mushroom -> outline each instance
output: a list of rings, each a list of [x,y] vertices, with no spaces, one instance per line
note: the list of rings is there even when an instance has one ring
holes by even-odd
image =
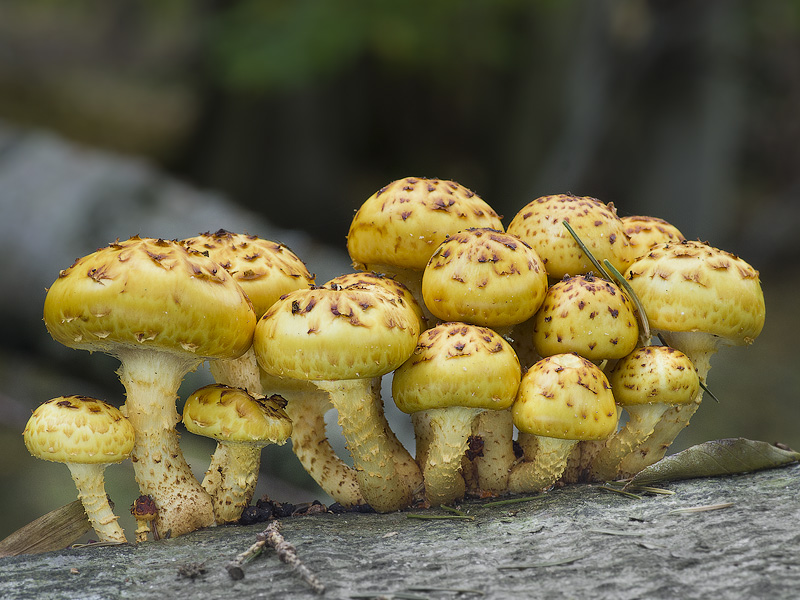
[[[421,465],[424,479],[427,499],[432,504],[449,504],[465,495],[465,482],[459,471],[467,448],[474,418],[484,410],[500,411],[508,408],[514,400],[521,376],[519,361],[509,343],[491,329],[464,323],[443,323],[422,333],[413,355],[395,371],[392,384],[392,394],[399,409],[406,413],[424,412],[430,428],[430,438],[426,440],[426,462]]]
[[[202,387],[194,392],[187,398],[183,411],[183,423],[191,433],[215,439],[218,443],[202,485],[213,499],[215,518],[218,524],[236,522],[252,499],[258,477],[262,449],[269,444],[283,445],[292,433],[292,424],[284,409],[286,402],[281,396],[259,397],[249,394],[246,390],[216,383]]]
[[[445,321],[464,322],[491,328],[501,334],[514,336],[513,327],[530,319],[536,312],[544,299],[547,288],[547,277],[544,266],[537,253],[524,242],[509,234],[488,228],[471,228],[451,235],[439,245],[426,266],[422,279],[422,293],[425,304],[436,317]],[[496,492],[505,491],[509,472],[515,460],[513,448],[513,424],[509,410],[488,410],[480,412],[473,425],[473,435],[484,443],[482,448],[472,461],[476,474],[476,483],[480,489]],[[422,418],[416,417],[415,422],[418,426],[418,438],[426,437],[419,425]],[[418,451],[418,460],[423,458]]]
[[[588,274],[593,268],[592,263],[561,223],[567,221],[601,264],[607,258],[621,273],[634,261],[634,251],[625,233],[623,224],[612,203],[605,204],[594,198],[561,194],[539,197],[523,207],[513,218],[506,231],[528,243],[538,254],[544,262],[549,277],[556,281],[567,275]]]
[[[399,474],[396,465],[400,460],[393,456],[398,450],[387,438],[378,378],[398,368],[413,351],[419,334],[419,317],[408,305],[387,294],[363,289],[339,289],[317,288],[291,292],[275,303],[256,325],[254,348],[260,367],[271,375],[311,381],[329,394],[354,463],[358,483],[365,500],[378,512],[387,512],[406,507],[411,503],[414,491]]]
[[[592,460],[590,478],[597,480],[610,480],[615,478],[622,460],[650,435],[663,414],[671,407],[691,403],[699,391],[700,383],[695,367],[685,354],[668,346],[647,346],[638,348],[615,364],[608,377],[615,400],[628,414],[628,422],[610,437]]]
[[[178,388],[184,376],[208,358],[236,358],[250,348],[256,318],[250,302],[242,290],[225,270],[209,258],[187,249],[178,242],[135,237],[128,240],[114,243],[80,259],[60,274],[47,293],[44,305],[44,322],[53,338],[68,347],[109,353],[120,360],[119,377],[126,390],[127,400],[122,410],[133,426],[137,438],[131,456],[141,493],[152,496],[158,508],[157,527],[163,536],[177,536],[215,523],[211,499],[194,477],[180,449],[175,426],[179,418],[175,406]]]
[[[594,362],[625,357],[634,349],[638,341],[638,325],[631,302],[618,286],[608,281],[588,275],[580,275],[564,279],[549,288],[544,300],[533,321],[533,346],[542,357],[573,352]]]
[[[652,247],[658,244],[670,242],[680,242],[686,239],[679,229],[665,220],[657,217],[638,215],[621,217],[625,232],[628,236],[636,258],[646,255]]]
[[[487,227],[498,230],[503,229],[500,218],[494,210],[476,194],[458,183],[446,180],[408,177],[397,180],[382,188],[365,201],[355,214],[347,236],[347,249],[356,269],[384,273],[403,283],[424,308],[421,291],[422,274],[432,254],[448,235],[472,227]],[[431,315],[426,314],[426,318],[434,322]]]
[[[56,397],[40,405],[33,413],[23,432],[24,443],[30,453],[37,458],[67,464],[88,518],[101,542],[126,543],[125,535],[109,503],[104,484],[104,471],[108,464],[121,462],[129,456],[134,444],[134,432],[131,425],[118,409],[98,399],[76,395]]]
[[[696,368],[700,381],[704,383],[709,372],[711,358],[722,345],[750,345],[763,329],[765,317],[765,305],[758,272],[741,258],[698,241],[658,244],[647,255],[640,258],[627,269],[625,277],[643,305],[654,333],[662,335],[667,344],[684,352]],[[621,463],[620,474],[633,474],[663,457],[668,447],[687,424],[702,400],[702,387],[692,403],[667,410],[650,437]]]
[[[509,491],[515,493],[542,491],[552,486],[564,471],[569,456],[578,441],[601,440],[611,435],[617,427],[617,412],[612,391],[605,375],[595,364],[575,354],[557,354],[538,361],[523,375],[512,411],[514,423],[520,432],[519,440],[524,452],[524,461],[515,466],[509,478]]]
[[[135,532],[137,544],[147,541],[149,533],[151,532],[151,525],[156,519],[158,511],[154,501],[149,495],[140,495],[133,503],[130,510],[131,514],[135,519],[137,523],[137,528]],[[153,529],[154,539],[158,541],[159,537],[157,529]]]
[[[213,233],[207,232],[181,241],[189,248],[205,254],[228,271],[252,302],[257,320],[276,301],[283,295],[294,290],[314,286],[314,276],[308,270],[304,262],[285,245],[252,235],[232,233],[221,229]],[[252,347],[246,353],[236,358],[211,360],[209,368],[216,382],[245,389],[254,394],[265,394],[265,389],[272,391],[272,386],[264,388],[260,371]]]

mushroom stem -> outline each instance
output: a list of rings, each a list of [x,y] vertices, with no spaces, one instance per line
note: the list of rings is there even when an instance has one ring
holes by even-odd
[[[477,456],[473,460],[477,473],[477,484],[479,489],[495,492],[502,492],[506,490],[510,471],[515,461],[513,446],[513,421],[510,409],[503,410],[487,410],[478,415],[475,419],[472,426],[472,434],[481,438],[484,442],[482,456]]]
[[[158,509],[157,528],[163,535],[178,536],[215,523],[211,498],[195,478],[181,451],[175,426],[179,419],[175,404],[178,389],[185,374],[199,365],[203,359],[187,359],[176,354],[134,348],[117,352],[122,364],[117,374],[126,390],[127,399],[122,411],[130,421],[136,436],[131,458],[141,493],[152,497]]]
[[[558,481],[565,468],[570,454],[578,440],[559,439],[542,436],[536,436],[535,451],[532,462],[528,458],[532,448],[532,440],[526,441],[520,433],[520,443],[525,454],[525,461],[515,466],[509,477],[508,491],[512,493],[527,493],[543,491],[549,488]]]
[[[409,464],[413,462],[407,451],[387,434],[386,421],[380,396],[376,391],[375,378],[328,381],[314,381],[317,386],[328,393],[334,407],[338,412],[338,419],[354,462],[358,484],[367,503],[378,512],[389,512],[410,506],[415,489],[409,484],[409,479],[401,475],[396,463]]]
[[[105,464],[80,464],[66,462],[78,491],[78,497],[84,507],[87,517],[101,542],[123,543],[127,541],[124,533],[117,521],[118,517],[114,513],[111,507],[105,490],[103,474],[106,466]]]
[[[317,484],[337,502],[343,506],[349,507],[365,503],[356,478],[356,472],[336,454],[327,437],[326,432],[325,414],[332,408],[327,394],[314,390],[291,396],[285,409],[292,422],[293,430],[291,441],[293,451],[304,468]]]
[[[255,352],[252,347],[246,353],[236,359],[218,359],[209,361],[209,369],[216,382],[226,385],[243,389],[252,394],[264,395],[261,377],[261,373],[257,363]]]
[[[671,407],[666,410],[656,425],[652,434],[621,462],[618,476],[623,478],[635,475],[642,469],[660,460],[674,440],[689,423],[690,419],[700,406],[703,395],[702,385],[690,404]],[[700,381],[704,383],[711,367],[710,359],[718,350],[718,337],[702,332],[673,332],[661,331],[660,333],[668,344],[686,354],[695,366]]]
[[[237,521],[252,499],[257,481],[261,459],[261,451],[265,444],[219,442],[214,453],[203,481],[202,486],[213,499],[213,505],[216,522],[220,524]]]

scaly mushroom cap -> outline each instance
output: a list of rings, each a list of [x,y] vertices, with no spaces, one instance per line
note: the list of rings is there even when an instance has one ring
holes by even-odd
[[[395,181],[378,191],[365,201],[354,216],[347,238],[347,248],[351,258],[359,269],[364,265],[390,265],[422,271],[436,248],[448,235],[472,227],[488,227],[499,230],[503,228],[500,218],[491,207],[473,192],[453,181],[409,177]]]
[[[284,294],[297,289],[308,288],[314,285],[314,276],[308,270],[304,262],[285,245],[250,235],[232,233],[221,229],[213,233],[207,232],[182,241],[188,248],[206,254],[232,275],[234,280],[241,286],[253,304],[258,319],[267,309]]]
[[[473,228],[451,235],[438,247],[428,263],[422,278],[422,292],[425,303],[432,314],[445,321],[458,321],[491,327],[503,327],[518,324],[532,317],[543,301],[547,286],[547,275],[538,254],[524,242],[509,234],[486,228]]]
[[[698,241],[658,244],[650,252],[633,263],[624,275],[645,308],[651,327],[670,332],[706,332],[735,345],[750,344],[761,333],[765,318],[765,304],[758,271],[738,257]]]
[[[507,408],[513,403],[521,375],[519,361],[511,346],[499,335],[490,329],[463,323],[445,323],[426,331],[421,335],[413,354],[393,375],[392,392],[396,404],[401,411],[410,413],[436,408],[447,408],[453,406],[499,410]]]
[[[36,408],[23,431],[24,443],[30,453],[40,459],[63,463],[92,464],[104,464],[121,462],[129,456],[134,444],[134,429],[118,409],[98,399],[76,395],[55,397]]]
[[[251,443],[260,445],[285,443],[292,433],[292,424],[284,409],[286,402],[278,395],[262,398],[255,398],[242,389],[219,384],[210,384],[195,391],[187,398],[183,413],[183,422],[187,430],[195,434],[226,442]]]
[[[355,272],[338,276],[325,283],[322,287],[336,290],[347,289],[359,289],[381,293],[388,293],[391,298],[396,298],[400,304],[407,304],[417,315],[420,321],[420,328],[422,328],[423,314],[421,307],[411,292],[406,286],[392,278],[372,272]]]
[[[542,356],[573,352],[594,361],[624,357],[634,349],[638,340],[638,326],[631,302],[623,292],[614,284],[599,278],[582,275],[562,280],[549,288],[541,307],[534,317],[533,341],[535,350]]]
[[[237,357],[250,347],[256,319],[252,306],[245,294],[226,271],[210,258],[188,250],[177,242],[135,237],[126,241],[116,242],[76,261],[71,267],[62,271],[47,293],[44,305],[44,321],[52,337],[68,347],[115,354],[115,347],[124,346],[190,354],[200,357]]]
[[[321,380],[359,379],[381,376],[397,368],[413,352],[420,329],[418,316],[408,304],[383,293],[354,288],[337,290],[324,288],[292,291],[274,304],[257,323],[254,341],[254,349],[260,365],[268,374],[298,379]]]
[[[637,258],[646,254],[655,245],[662,243],[683,241],[685,238],[678,228],[661,218],[648,216],[635,215],[622,217],[621,219]]]
[[[608,260],[622,273],[634,260],[634,251],[625,233],[623,225],[612,203],[605,204],[594,198],[561,194],[541,197],[531,202],[517,213],[507,228],[507,232],[525,241],[537,252],[545,264],[548,275],[551,279],[560,279],[567,275],[575,275],[588,273],[595,268],[561,222],[567,221],[598,261]]]
[[[609,374],[608,379],[616,402],[623,406],[656,403],[675,405],[689,403],[694,399],[699,389],[699,377],[695,368],[690,359],[683,352],[668,346],[647,346],[638,348],[627,356],[619,360]]]
[[[595,365],[586,359],[573,354],[559,354],[539,360],[523,376],[516,399],[511,409],[515,426],[522,432],[545,437],[573,440],[603,440],[616,430],[617,414],[614,399],[610,386],[603,372]]]

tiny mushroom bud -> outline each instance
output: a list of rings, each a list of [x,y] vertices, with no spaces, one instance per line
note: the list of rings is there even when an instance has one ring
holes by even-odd
[[[740,258],[698,241],[658,244],[631,265],[624,276],[643,305],[654,333],[661,335],[669,345],[684,352],[694,364],[701,382],[705,382],[710,368],[710,359],[722,345],[750,345],[761,332],[765,318],[765,303],[757,270]],[[702,387],[691,404],[666,411],[652,435],[633,453],[622,462],[620,474],[633,474],[660,459],[700,405],[702,397]]]
[[[421,335],[414,354],[395,371],[392,386],[393,397],[399,409],[407,413],[424,411],[429,422],[430,437],[426,440],[425,462],[422,467],[427,499],[432,504],[448,504],[464,496],[465,483],[460,471],[474,419],[482,410],[506,410],[514,400],[521,375],[519,361],[509,343],[491,329],[463,323],[444,323],[426,331]]]
[[[685,354],[669,346],[647,346],[638,348],[615,364],[608,377],[615,400],[628,414],[628,422],[610,438],[594,458],[591,467],[591,479],[608,480],[616,477],[621,461],[650,435],[663,414],[671,407],[692,403],[699,390],[700,382],[693,364]]]
[[[277,376],[311,381],[329,394],[354,462],[358,483],[365,500],[378,512],[388,512],[408,506],[412,501],[414,491],[397,469],[398,462],[408,463],[410,455],[402,460],[394,457],[395,452],[408,452],[395,446],[387,436],[379,383],[380,377],[396,369],[413,352],[420,330],[418,314],[395,296],[366,289],[339,289],[317,288],[291,292],[275,303],[256,325],[254,347],[259,364],[267,373]]]
[[[254,397],[245,390],[220,384],[210,384],[197,390],[188,397],[183,410],[183,423],[191,433],[215,439],[218,443],[202,485],[213,499],[216,522],[220,524],[237,521],[252,499],[258,477],[262,449],[269,444],[283,445],[292,433],[292,424],[284,409],[286,402],[282,397],[275,395],[268,397]]]
[[[605,204],[594,198],[561,194],[537,198],[521,209],[515,216],[507,228],[507,232],[525,241],[537,252],[544,262],[549,277],[553,280],[561,279],[566,275],[576,275],[588,273],[594,269],[592,263],[562,224],[566,220],[601,264],[606,258],[622,273],[634,259],[634,251],[625,233],[623,224],[612,204]]]
[[[595,364],[575,354],[559,354],[539,360],[523,376],[516,399],[512,407],[514,423],[520,432],[519,440],[525,452],[525,460],[513,468],[509,481],[509,491],[516,493],[546,490],[557,481],[565,469],[569,455],[578,441],[604,440],[614,432],[617,424],[617,412],[612,392],[605,375]]]
[[[209,258],[173,241],[135,237],[128,240],[116,242],[78,260],[51,285],[44,302],[44,322],[53,338],[68,347],[108,353],[120,360],[119,376],[128,394],[123,411],[133,426],[137,438],[131,456],[140,493],[151,495],[158,506],[157,526],[163,536],[177,536],[215,523],[211,499],[194,477],[180,449],[175,425],[179,419],[175,404],[178,389],[185,374],[212,358],[234,358],[245,353],[251,344],[256,319],[251,302],[227,271]]]
[[[496,212],[476,194],[458,183],[446,180],[408,177],[393,182],[379,190],[364,202],[354,216],[347,238],[347,249],[356,269],[373,271],[387,274],[406,285],[423,308],[421,289],[422,274],[432,254],[447,236],[471,227],[487,227],[502,231],[502,223]],[[432,321],[436,321],[430,315],[426,315]]]
[[[134,432],[131,425],[118,409],[98,399],[76,395],[58,397],[42,404],[34,411],[23,432],[24,443],[31,455],[44,460],[65,463],[69,469],[88,518],[100,541],[124,543],[126,538],[109,503],[105,490],[103,473],[108,464],[121,462],[129,456],[134,444]]]
[[[130,512],[137,522],[136,537],[136,543],[146,542],[151,529],[151,523],[155,521],[158,511],[154,501],[149,495],[140,495],[134,502],[131,507]],[[158,532],[154,528],[154,541],[159,539]]]

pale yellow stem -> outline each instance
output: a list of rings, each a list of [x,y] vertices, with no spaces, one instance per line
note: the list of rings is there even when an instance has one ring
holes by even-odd
[[[250,504],[256,487],[260,465],[261,452],[265,444],[219,442],[213,455],[209,468],[201,485],[212,496],[215,518],[218,525],[238,521],[244,509]]]
[[[114,513],[109,503],[104,486],[104,476],[105,464],[87,464],[67,463],[78,492],[78,498],[82,503],[88,519],[101,542],[125,543],[127,541],[124,532],[117,522],[118,518]]]
[[[499,493],[506,490],[510,471],[516,459],[513,448],[513,421],[510,409],[503,410],[487,410],[478,415],[472,425],[472,435],[479,437],[483,440],[483,448],[482,455],[473,459],[477,474],[477,484],[479,489]]]
[[[221,359],[209,361],[209,370],[217,383],[243,389],[251,394],[264,395],[260,370],[252,346],[244,355],[235,359]]]
[[[559,480],[566,466],[569,455],[576,444],[578,440],[565,440],[540,436],[537,440],[533,461],[526,460],[518,464],[513,468],[509,478],[508,491],[514,493],[529,493],[542,491],[549,488]]]

